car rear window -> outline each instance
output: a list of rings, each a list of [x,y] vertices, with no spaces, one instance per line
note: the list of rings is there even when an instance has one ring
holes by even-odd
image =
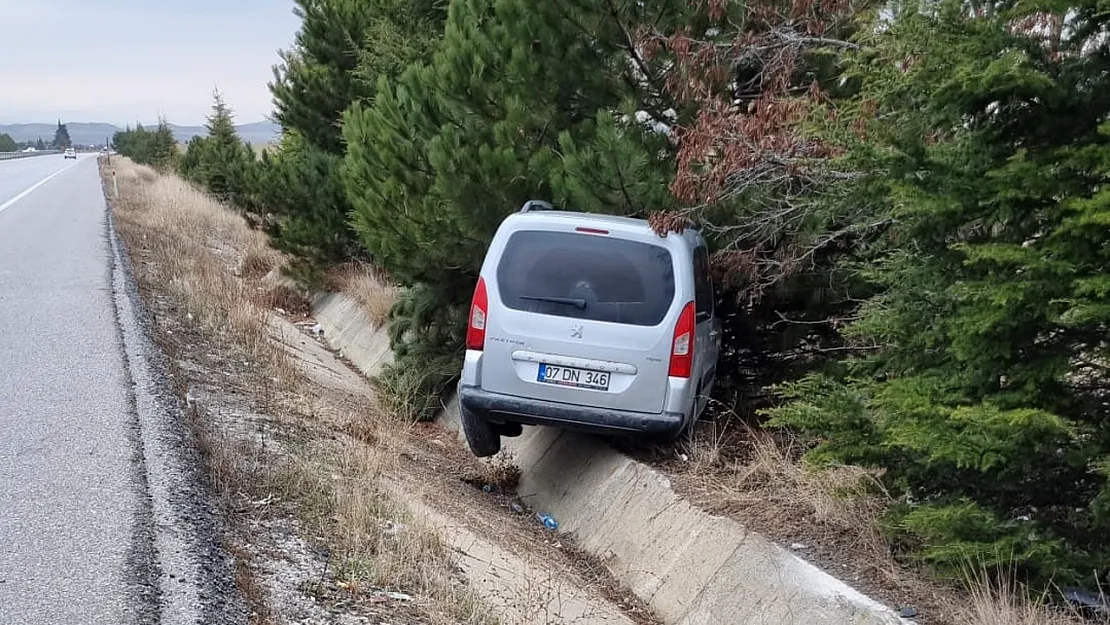
[[[676,293],[671,252],[661,246],[607,236],[547,231],[518,231],[511,236],[497,268],[497,278],[502,303],[511,309],[566,317],[653,327],[663,321]]]

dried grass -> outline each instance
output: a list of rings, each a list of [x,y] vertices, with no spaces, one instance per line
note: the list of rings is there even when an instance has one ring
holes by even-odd
[[[244,266],[257,275],[265,266],[266,272],[282,263],[281,254],[268,248],[265,235],[248,227],[242,217],[178,177],[159,174],[151,168],[120,158],[114,163],[121,196],[114,213],[118,229],[130,250],[138,252],[139,272],[149,274],[153,282],[167,286],[171,297],[183,305],[187,318],[196,322],[202,330],[229,338],[246,350],[249,355],[274,367],[277,374],[284,379],[292,379],[297,373],[272,347],[267,328],[271,295],[269,291],[239,278]]]
[[[382,480],[395,468],[399,449],[411,425],[376,407],[341,406],[338,399],[316,397],[320,431],[291,446],[243,439],[232,432],[216,432],[194,405],[188,414],[200,447],[210,482],[229,509],[247,492],[252,498],[291,502],[315,535],[326,538],[340,583],[352,595],[376,589],[400,590],[434,601],[423,622],[479,624],[495,623],[487,607],[455,575],[455,556],[432,529],[415,522],[402,503],[384,489]],[[184,181],[121,158],[115,162],[121,197],[114,211],[117,226],[134,259],[142,282],[159,287],[208,336],[228,339],[281,380],[281,390],[310,403],[314,392],[280,344],[271,338],[268,321],[274,307],[292,313],[307,312],[307,299],[285,283],[264,285],[264,277],[284,261],[281,255],[267,247],[265,235],[250,228],[242,217]],[[347,286],[383,320],[395,292],[366,270],[345,273]],[[336,437],[329,429],[330,424],[351,437]],[[253,580],[240,580],[245,592],[252,589]]]
[[[280,259],[270,247],[253,247],[246,250],[240,262],[239,275],[247,279],[259,279],[267,275],[270,271],[274,269]]]
[[[854,549],[868,554],[877,562],[889,560],[889,547],[879,528],[879,520],[885,513],[890,501],[879,481],[879,473],[855,466],[840,466],[816,469],[807,466],[800,461],[802,448],[795,440],[779,438],[741,423],[730,427],[729,423],[712,422],[704,424],[688,451],[688,472],[722,509],[763,509],[774,511],[789,510],[813,523],[813,528],[850,537]],[[889,568],[896,568],[892,561]]]
[[[399,295],[399,289],[395,286],[380,272],[371,266],[363,263],[351,263],[338,268],[331,277],[331,281],[339,290],[353,298],[362,308],[376,327],[381,327],[387,322],[389,314]]]
[[[1095,619],[1085,619],[1071,609],[1049,606],[1046,594],[1032,595],[1027,588],[1016,582],[1010,570],[988,570],[983,567],[969,567],[964,571],[971,600],[961,610],[963,614],[962,622],[973,625],[1110,625],[1110,618]]]

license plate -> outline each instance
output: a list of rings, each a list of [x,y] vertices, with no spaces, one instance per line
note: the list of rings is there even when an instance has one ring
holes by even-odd
[[[546,364],[539,364],[537,380],[542,383],[598,390],[608,390],[611,374],[607,372],[602,372],[584,369]]]

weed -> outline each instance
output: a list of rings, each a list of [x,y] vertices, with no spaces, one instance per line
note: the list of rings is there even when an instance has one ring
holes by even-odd
[[[970,600],[964,609],[964,621],[970,625],[1084,625],[1110,625],[1110,617],[1098,620],[1085,620],[1081,615],[1070,609],[1049,605],[1047,594],[1032,595],[1026,587],[1016,581],[1012,569],[988,570],[985,566],[969,565],[964,570],[965,582],[969,590]]]
[[[335,271],[330,282],[334,287],[352,297],[366,313],[371,322],[377,327],[382,327],[388,320],[390,311],[398,299],[399,289],[390,283],[386,277],[370,265],[359,263],[351,263],[341,267]]]

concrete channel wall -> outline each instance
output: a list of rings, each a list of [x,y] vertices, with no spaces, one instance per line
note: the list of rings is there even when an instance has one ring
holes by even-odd
[[[727,518],[711,515],[687,503],[676,494],[666,476],[648,466],[624,456],[593,437],[547,428],[526,428],[523,437],[503,440],[503,450],[523,472],[517,493],[533,507],[557,517],[560,533],[571,533],[581,547],[599,559],[669,625],[781,624],[786,625],[889,625],[905,623],[892,609],[872,600],[789,551]],[[374,325],[353,300],[341,294],[330,293],[316,296],[313,311],[329,342],[368,376],[377,373],[391,358],[386,333]],[[452,399],[437,417],[444,426],[461,434],[457,402]]]

